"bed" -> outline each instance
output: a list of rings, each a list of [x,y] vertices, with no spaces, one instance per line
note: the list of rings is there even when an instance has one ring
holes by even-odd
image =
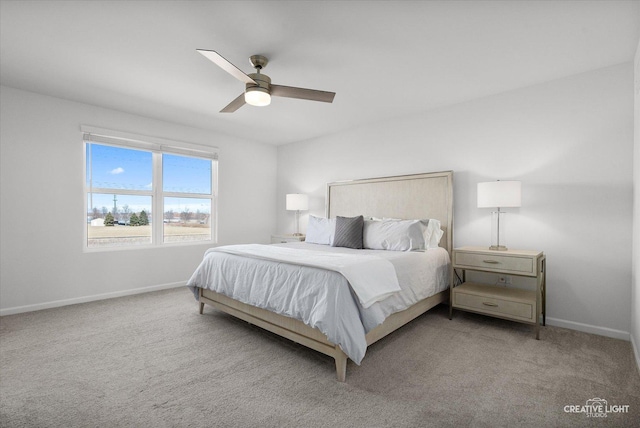
[[[208,249],[202,262],[188,283],[199,302],[199,310],[202,315],[205,304],[334,358],[338,382],[345,382],[347,359],[360,363],[368,346],[384,337],[435,306],[448,300],[452,276],[450,258],[453,242],[453,172],[439,172],[328,183],[326,198],[326,218],[355,217],[363,214],[376,218],[413,219],[437,219],[443,233],[437,248],[413,252],[357,250],[303,243],[262,246],[227,246]],[[401,290],[387,298],[383,296],[364,301],[361,294],[369,281],[373,284],[373,274],[349,276],[343,271],[321,264],[325,259],[331,262],[337,257],[341,258],[338,265],[344,266],[343,258],[359,266],[363,260],[392,265],[396,272]],[[428,287],[418,288],[417,282],[429,283]],[[317,260],[318,265],[305,260]],[[397,303],[406,299],[404,306]],[[377,272],[377,266],[368,270]],[[290,305],[285,308],[281,301]]]

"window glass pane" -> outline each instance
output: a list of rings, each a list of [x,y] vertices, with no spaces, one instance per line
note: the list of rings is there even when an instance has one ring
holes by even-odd
[[[141,245],[147,245],[152,243],[152,196],[147,196],[88,193],[87,198],[88,203],[87,226],[88,247],[99,247]]]
[[[109,146],[92,143],[88,143],[86,151],[87,155],[87,188],[105,188],[152,191],[152,153],[145,151]]]
[[[180,198],[164,197],[164,225],[163,230],[164,242],[181,242],[211,240],[211,223],[212,199],[188,198]]]
[[[211,194],[212,176],[212,161],[207,159],[198,158],[168,154],[163,154],[163,191],[168,192],[199,194]]]

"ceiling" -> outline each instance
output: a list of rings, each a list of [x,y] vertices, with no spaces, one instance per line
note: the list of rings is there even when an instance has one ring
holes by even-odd
[[[213,130],[249,140],[276,145],[302,141],[391,118],[424,112],[436,108],[633,60],[640,35],[640,1],[493,1],[350,1],[127,1],[0,1],[0,84],[167,121]],[[253,54],[263,54],[271,60],[264,71],[274,83],[337,92],[333,104],[275,97],[269,107],[245,106],[231,115],[218,112],[243,91],[244,85],[196,52],[198,48],[215,50],[247,73],[253,72],[248,59]]]

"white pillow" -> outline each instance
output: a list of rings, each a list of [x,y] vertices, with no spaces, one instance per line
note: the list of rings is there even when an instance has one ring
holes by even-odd
[[[439,243],[444,233],[444,232],[441,228],[441,222],[436,219],[423,219],[418,221],[422,222],[425,245],[424,249],[439,248]],[[382,220],[397,221],[402,221],[399,219],[389,218],[385,218]]]
[[[326,245],[332,245],[335,229],[335,218],[333,219],[322,218],[310,215],[309,218],[306,235],[305,242]]]
[[[424,231],[426,226],[419,220],[393,220],[385,219],[382,221],[374,221],[366,220],[363,229],[363,247],[369,249],[399,251],[404,251],[421,250],[426,248]]]
[[[439,244],[444,232],[441,228],[441,221],[434,219],[429,219],[424,235],[427,249],[438,248]]]

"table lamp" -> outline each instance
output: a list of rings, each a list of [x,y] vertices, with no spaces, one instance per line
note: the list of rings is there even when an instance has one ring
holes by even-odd
[[[299,236],[303,235],[299,232],[299,215],[300,211],[308,210],[308,195],[304,194],[286,194],[286,210],[292,211],[296,211],[296,231],[293,236]]]
[[[504,216],[505,212],[499,210],[502,208],[515,207],[521,207],[521,181],[494,181],[492,182],[482,182],[477,184],[477,204],[478,208],[497,208],[497,211],[492,211],[492,224],[491,243],[490,250],[504,251],[508,249],[504,244],[505,240],[504,231]]]

